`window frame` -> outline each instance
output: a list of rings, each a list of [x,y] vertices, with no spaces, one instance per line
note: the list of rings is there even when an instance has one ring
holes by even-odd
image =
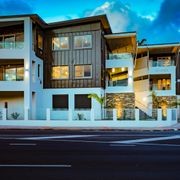
[[[74,65],[74,75],[75,79],[91,79],[92,77],[92,65],[90,64],[76,64],[78,65]],[[90,73],[91,75],[87,77],[83,76],[84,77],[76,77],[76,67],[79,66],[83,66],[83,75],[84,73],[84,66],[90,66]]]
[[[73,38],[73,48],[77,50],[80,49],[91,49],[92,47],[92,34],[85,34],[83,35],[75,35]],[[83,43],[84,39],[85,36],[90,36],[91,41],[90,46],[87,47],[83,46],[84,42]],[[83,38],[82,41],[82,46],[80,47],[76,47],[75,44],[75,38]]]
[[[70,42],[69,38],[70,40],[69,36],[55,36],[57,37],[52,37],[52,51],[58,51],[69,50],[70,48]],[[68,38],[67,43],[68,41],[68,47],[66,48],[61,48],[61,44],[60,46],[59,49],[54,49],[53,46],[54,48],[53,43],[53,39],[55,38],[59,38],[59,41],[61,43],[61,40],[60,39],[63,38]]]
[[[54,66],[52,66],[51,70],[52,68],[51,75],[51,80],[68,80],[69,78],[69,65],[56,65]],[[52,77],[53,69],[55,67],[68,67],[68,77],[66,78],[54,78]]]
[[[41,33],[37,33],[37,48],[42,51],[43,51],[44,47],[44,38],[42,34]]]

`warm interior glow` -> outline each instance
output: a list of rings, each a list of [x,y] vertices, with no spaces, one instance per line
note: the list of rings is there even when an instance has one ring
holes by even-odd
[[[52,79],[68,79],[69,75],[69,70],[68,66],[54,66],[56,67],[52,67]]]

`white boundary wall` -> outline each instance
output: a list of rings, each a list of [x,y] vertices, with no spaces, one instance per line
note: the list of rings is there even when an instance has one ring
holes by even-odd
[[[95,120],[94,115],[94,109],[91,109],[91,119],[89,120],[73,120],[72,117],[72,110],[69,110],[69,118],[66,120],[57,120],[55,121],[50,119],[51,114],[49,109],[47,109],[46,114],[46,120],[6,120],[5,113],[5,109],[3,109],[3,118],[0,122],[0,126],[10,126],[21,127],[25,126],[34,127],[53,127],[82,128],[96,128],[94,127],[101,128],[139,128],[150,128],[167,127],[173,125],[177,123],[177,110],[175,109],[168,109],[167,112],[167,120],[162,120],[162,110],[158,108],[158,116],[157,120],[139,120],[139,111],[137,108],[135,111],[135,120],[117,120],[116,115],[116,110],[113,110],[113,120]],[[172,114],[175,113],[174,115]]]

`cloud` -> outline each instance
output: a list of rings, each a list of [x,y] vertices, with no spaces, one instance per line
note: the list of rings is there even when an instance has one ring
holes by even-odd
[[[107,16],[109,20],[113,32],[118,32],[137,31],[139,41],[140,40],[144,38],[148,39],[147,40],[147,43],[154,43],[175,42],[180,41],[180,35],[179,31],[180,27],[180,12],[178,8],[180,7],[180,1],[178,0],[164,0],[157,15],[152,16],[152,12],[148,15],[149,14],[143,15],[139,15],[137,12],[133,11],[132,7],[122,3],[117,0],[113,0],[115,1],[106,1],[105,3],[93,10],[89,10],[84,13],[84,16],[91,16],[103,14],[107,14]]]
[[[128,5],[124,4],[119,1],[110,1],[112,2],[106,1],[102,6],[98,7],[92,11],[87,11],[85,14],[85,16],[91,16],[103,14],[107,14],[110,24],[114,33],[118,32],[135,31],[139,32],[143,32],[145,27],[149,27],[149,26],[151,22],[150,18],[139,16],[132,10],[130,8]]]
[[[151,27],[152,33],[154,37],[154,40],[159,40],[163,42],[167,41],[172,42],[172,41],[176,42],[180,42],[180,30],[179,32],[180,26],[180,13],[179,9],[180,5],[180,1],[178,0],[164,0],[164,1],[161,6],[161,8],[157,17],[153,22]]]
[[[0,15],[7,15],[22,14],[26,14],[31,13],[33,12],[33,8],[26,2],[23,0],[1,0],[0,3]]]

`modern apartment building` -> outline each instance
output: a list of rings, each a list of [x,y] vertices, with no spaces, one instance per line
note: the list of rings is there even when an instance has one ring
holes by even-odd
[[[139,109],[148,118],[152,117],[153,111],[152,109],[157,108],[151,94],[156,91],[157,98],[163,99],[165,103],[162,108],[172,108],[171,104],[179,98],[180,90],[180,76],[179,43],[155,45],[145,45],[139,46],[137,42],[136,32],[112,33],[107,17],[103,15],[47,24],[37,14],[28,15],[6,16],[0,17],[0,106],[1,110],[0,119],[10,119],[41,120],[45,119],[58,120],[76,120],[80,119],[89,120],[94,119],[99,120],[103,118],[116,119],[135,119],[136,114],[135,108]],[[88,98],[88,94],[95,94],[105,98],[105,104],[100,104],[95,98]],[[168,114],[163,112],[165,117]]]

